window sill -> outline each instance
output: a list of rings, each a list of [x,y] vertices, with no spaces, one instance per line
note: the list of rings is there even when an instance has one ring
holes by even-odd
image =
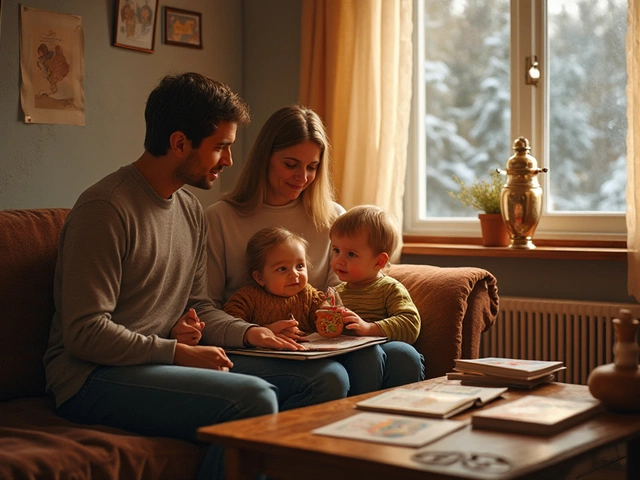
[[[617,261],[627,261],[627,255],[626,242],[618,241],[571,241],[534,239],[535,249],[510,249],[506,247],[483,247],[479,238],[430,237],[406,236],[403,240],[402,254],[407,255],[450,256],[545,259],[572,260]]]

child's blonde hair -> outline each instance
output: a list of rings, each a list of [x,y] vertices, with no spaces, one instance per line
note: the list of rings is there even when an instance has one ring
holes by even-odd
[[[266,264],[266,258],[268,254],[272,249],[289,241],[293,241],[298,242],[302,245],[305,252],[305,261],[309,269],[310,264],[308,256],[308,250],[309,244],[304,238],[282,227],[267,227],[257,232],[249,239],[246,249],[246,266],[250,276],[255,271],[262,272]]]
[[[329,234],[332,239],[333,235],[353,237],[363,232],[366,232],[369,247],[377,254],[384,252],[391,256],[397,247],[399,239],[398,229],[393,217],[381,208],[374,205],[361,205],[352,208],[335,220],[330,230]]]

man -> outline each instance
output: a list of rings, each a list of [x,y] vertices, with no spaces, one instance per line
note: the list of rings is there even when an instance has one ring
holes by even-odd
[[[165,77],[148,98],[145,113],[146,124],[145,151],[134,163],[123,167],[88,188],[76,202],[62,229],[54,285],[55,312],[52,322],[48,349],[44,358],[48,392],[54,397],[60,416],[79,423],[108,425],[143,434],[173,437],[196,441],[196,430],[199,426],[275,412],[284,400],[278,386],[252,375],[228,372],[234,366],[221,347],[255,346],[282,349],[302,348],[290,339],[275,336],[270,330],[235,319],[215,308],[207,296],[205,222],[199,202],[182,185],[210,189],[224,167],[232,166],[231,146],[235,140],[237,127],[250,122],[246,104],[225,85],[195,73]],[[222,476],[221,448],[213,446],[200,472],[204,476]],[[289,377],[300,405],[327,400],[307,393],[310,381]]]

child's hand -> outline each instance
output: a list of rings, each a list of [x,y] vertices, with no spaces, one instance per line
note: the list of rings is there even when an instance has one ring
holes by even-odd
[[[344,328],[353,334],[360,336],[384,336],[384,334],[376,324],[372,322],[368,322],[364,320],[354,312],[347,308],[345,308],[342,314],[343,318]]]
[[[202,336],[202,331],[204,327],[204,322],[201,322],[195,310],[192,307],[187,313],[180,317],[172,329],[169,337],[175,339],[179,342],[187,345],[194,346],[198,344]]]
[[[304,336],[307,335],[298,328],[298,322],[294,319],[290,319],[286,320],[282,320],[278,321],[265,326],[269,329],[276,335],[282,335],[289,338],[293,339],[297,341],[305,341]]]

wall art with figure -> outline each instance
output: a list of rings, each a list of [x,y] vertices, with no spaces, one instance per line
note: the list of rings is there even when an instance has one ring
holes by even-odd
[[[116,4],[116,10],[114,42],[115,46],[136,50],[148,53],[153,53],[155,44],[155,33],[157,14],[158,0],[118,0]]]

